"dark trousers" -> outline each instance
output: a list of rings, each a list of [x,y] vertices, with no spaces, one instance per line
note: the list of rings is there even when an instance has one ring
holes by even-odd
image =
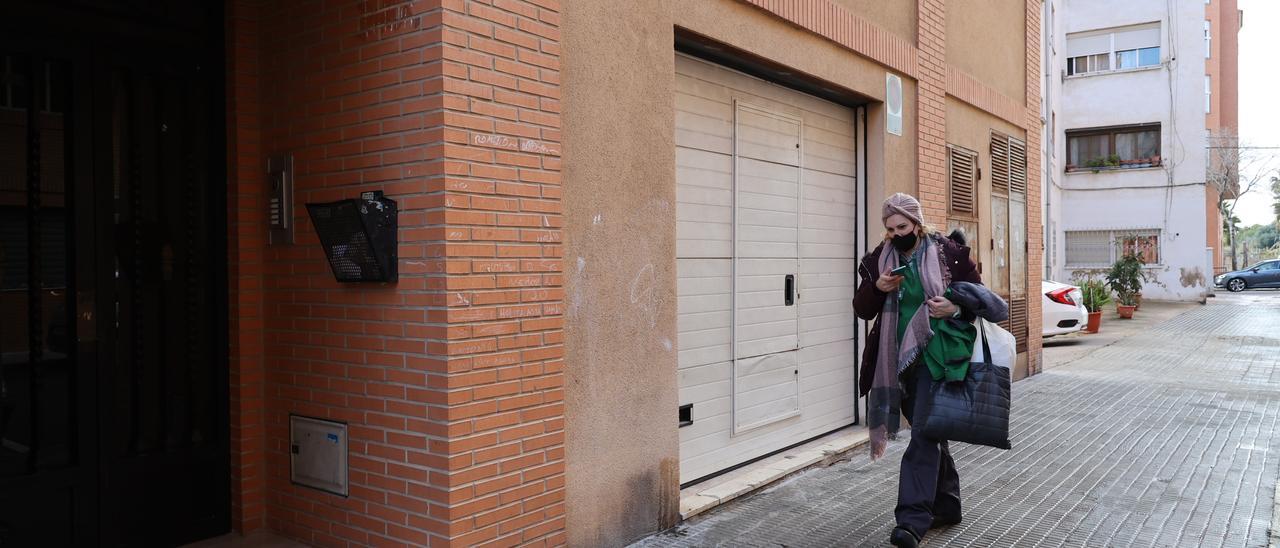
[[[912,427],[910,441],[901,462],[898,502],[895,512],[897,524],[908,529],[921,539],[929,529],[933,519],[958,521],[961,516],[959,477],[946,441],[927,438]],[[908,371],[907,392],[902,408],[908,422],[914,423],[913,417],[918,413],[924,413],[924,403],[919,395],[927,395],[932,380],[928,368],[918,363]]]

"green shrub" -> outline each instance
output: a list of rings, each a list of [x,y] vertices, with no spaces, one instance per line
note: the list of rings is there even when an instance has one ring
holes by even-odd
[[[1127,254],[1114,263],[1106,276],[1106,283],[1116,294],[1119,304],[1127,306],[1135,306],[1137,301],[1137,294],[1141,292],[1143,278],[1142,261],[1132,254]]]
[[[1083,304],[1089,312],[1098,312],[1103,307],[1111,302],[1110,294],[1106,286],[1102,281],[1092,278],[1088,278],[1081,281],[1073,282],[1081,289],[1083,296]]]

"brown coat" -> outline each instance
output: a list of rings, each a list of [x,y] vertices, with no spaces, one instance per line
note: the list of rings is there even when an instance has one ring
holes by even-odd
[[[856,316],[866,321],[876,320],[865,341],[859,374],[860,394],[866,396],[870,391],[874,374],[881,325],[878,318],[888,295],[877,288],[875,282],[880,276],[878,258],[886,241],[882,243],[862,258],[859,265],[859,281],[853,302]],[[952,281],[964,281],[981,284],[980,275],[975,264],[970,257],[970,248],[936,234],[931,236],[937,244],[941,245],[945,256],[945,262],[950,271]],[[962,308],[961,313],[963,319],[972,320],[975,315]]]

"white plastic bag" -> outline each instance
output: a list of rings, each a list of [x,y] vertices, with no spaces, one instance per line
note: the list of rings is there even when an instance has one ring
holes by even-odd
[[[982,318],[977,318],[975,326],[978,330],[978,335],[975,340],[971,362],[983,362],[983,335],[985,334],[991,353],[990,363],[1012,370],[1016,359],[1016,340],[1013,335],[996,324]]]

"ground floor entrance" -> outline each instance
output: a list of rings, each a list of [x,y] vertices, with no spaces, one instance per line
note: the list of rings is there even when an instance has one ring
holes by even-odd
[[[850,304],[855,283],[859,236],[863,229],[859,152],[860,110],[840,105],[695,57],[679,54],[676,60],[677,275],[681,428],[681,483],[691,482],[856,422],[857,328]]]
[[[8,5],[0,34],[0,300],[0,546],[174,545],[227,532],[230,525],[226,333],[225,156],[221,10],[200,3],[143,10],[142,3],[118,2],[81,8],[42,3]]]

